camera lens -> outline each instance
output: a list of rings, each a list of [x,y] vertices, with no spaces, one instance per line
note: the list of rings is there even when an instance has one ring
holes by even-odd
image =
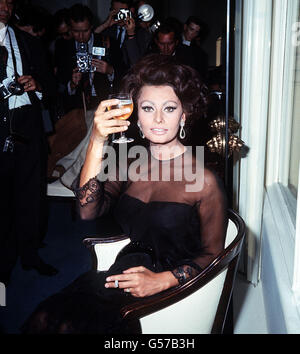
[[[24,87],[16,81],[11,81],[13,82],[10,82],[7,88],[9,92],[13,95],[22,95],[24,92]]]

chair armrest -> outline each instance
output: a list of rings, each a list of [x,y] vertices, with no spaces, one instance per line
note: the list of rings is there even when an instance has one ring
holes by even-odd
[[[85,238],[83,241],[84,245],[88,248],[93,247],[97,244],[101,244],[118,242],[123,240],[128,239],[128,236],[124,234],[119,234],[121,235],[117,235],[109,237],[94,237]]]
[[[93,269],[100,271],[104,271],[108,270],[113,263],[114,263],[117,256],[121,249],[127,245],[130,241],[130,238],[126,234],[123,234],[110,237],[94,237],[86,238],[82,241],[86,247],[89,248],[92,254],[93,265]]]

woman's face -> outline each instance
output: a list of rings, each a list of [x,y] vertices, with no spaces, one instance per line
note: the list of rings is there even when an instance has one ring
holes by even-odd
[[[141,89],[139,98],[138,99],[138,120],[141,128],[146,139],[155,144],[177,143],[177,133],[179,129],[181,119],[185,120],[185,116],[181,102],[175,93],[172,87],[166,85],[164,86],[145,86]]]

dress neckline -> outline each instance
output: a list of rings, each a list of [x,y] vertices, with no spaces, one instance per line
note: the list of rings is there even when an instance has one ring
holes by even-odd
[[[150,201],[146,202],[136,197],[132,196],[125,192],[121,195],[124,196],[125,196],[135,200],[141,203],[141,204],[148,205],[155,203],[169,204],[180,205],[187,206],[191,208],[195,207],[194,206],[187,203],[182,202],[170,201]]]

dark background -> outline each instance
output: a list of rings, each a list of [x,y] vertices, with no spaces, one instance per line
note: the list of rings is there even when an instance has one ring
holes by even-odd
[[[214,66],[216,62],[216,40],[223,33],[226,23],[226,0],[149,0],[155,11],[155,15],[159,18],[163,19],[167,17],[175,17],[183,23],[184,23],[189,16],[192,15],[198,16],[206,25],[207,29],[207,35],[203,43],[203,48],[207,53],[209,57],[209,65]],[[110,4],[110,0],[84,0],[80,1],[76,0],[32,0],[30,3],[44,7],[50,14],[54,14],[59,9],[65,7],[69,7],[76,3],[81,3],[90,7],[94,14],[97,23],[102,23],[108,16]]]

